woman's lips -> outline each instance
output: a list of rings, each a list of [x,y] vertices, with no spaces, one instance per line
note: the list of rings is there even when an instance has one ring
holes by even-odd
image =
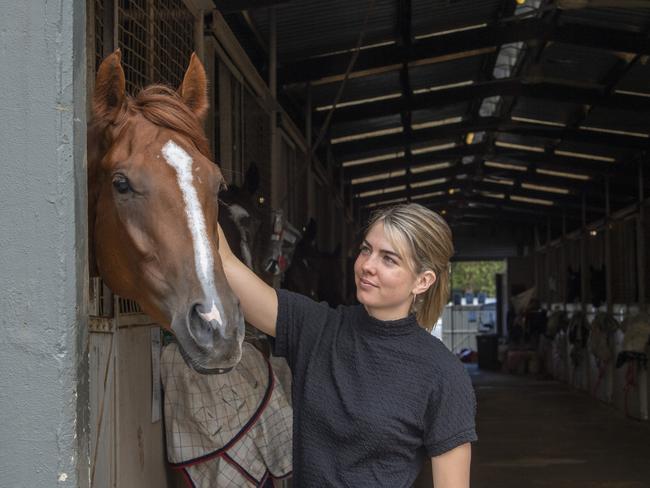
[[[363,278],[360,278],[360,285],[366,288],[373,287],[373,288],[377,288],[377,285]]]

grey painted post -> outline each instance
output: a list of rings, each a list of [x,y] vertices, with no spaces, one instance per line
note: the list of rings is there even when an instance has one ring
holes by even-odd
[[[86,129],[86,111],[85,0],[2,1],[0,21],[0,112],[0,174],[0,327],[2,334],[0,345],[0,409],[0,485],[10,487],[67,487],[88,486],[88,369],[86,347],[87,248],[85,147]]]

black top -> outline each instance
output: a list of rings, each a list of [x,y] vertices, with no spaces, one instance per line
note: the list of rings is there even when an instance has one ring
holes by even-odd
[[[474,419],[476,407],[472,385],[462,364],[440,341],[418,326],[414,316],[386,322],[370,317],[363,306],[331,308],[298,294],[278,289],[278,313],[274,354],[286,358],[293,374],[292,394],[294,413],[293,449],[294,485],[301,488],[312,487],[411,487],[425,458],[437,456],[462,444],[476,440]]]

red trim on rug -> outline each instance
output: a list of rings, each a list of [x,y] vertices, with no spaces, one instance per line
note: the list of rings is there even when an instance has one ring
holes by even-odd
[[[258,480],[254,478],[251,474],[232,458],[226,453],[222,453],[221,458],[233,467],[244,477],[250,482],[254,484],[257,488],[258,485],[259,487]]]

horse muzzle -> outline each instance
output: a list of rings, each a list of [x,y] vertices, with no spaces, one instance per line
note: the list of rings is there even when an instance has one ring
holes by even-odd
[[[245,326],[244,319],[239,307],[233,307],[231,314],[226,314],[221,306],[213,301],[209,307],[199,303],[189,307],[188,313],[184,316],[175,317],[172,323],[172,328],[183,351],[183,355],[193,368],[200,372],[225,372],[235,366],[241,358]]]

